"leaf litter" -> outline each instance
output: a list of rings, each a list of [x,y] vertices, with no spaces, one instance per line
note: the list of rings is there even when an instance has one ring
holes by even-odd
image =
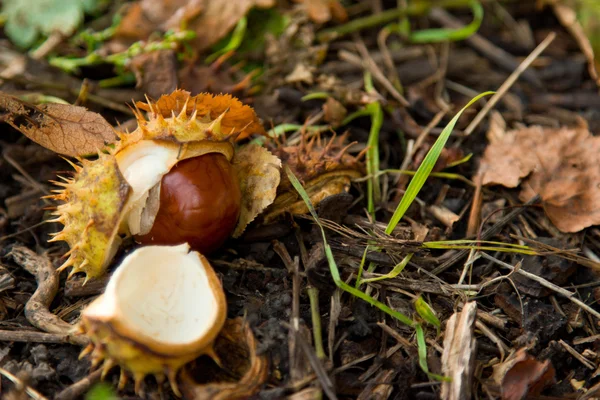
[[[204,116],[231,111],[224,128],[242,128],[251,103],[263,119],[247,127],[238,144],[254,141],[236,161],[246,190],[259,200],[243,211],[240,232],[211,258],[227,292],[230,317],[245,317],[231,321],[216,346],[224,369],[198,358],[178,377],[187,398],[246,397],[254,395],[267,399],[316,397],[378,399],[547,396],[594,396],[596,367],[598,278],[593,271],[599,251],[598,196],[597,88],[582,67],[589,56],[571,29],[534,8],[516,8],[502,2],[484,6],[486,18],[473,40],[448,44],[442,40],[426,48],[409,41],[413,33],[446,23],[442,13],[457,15],[467,25],[471,18],[468,8],[452,9],[456,1],[441,1],[436,12],[375,2],[301,1],[296,2],[240,1],[128,1],[121,15],[105,9],[110,19],[91,13],[77,36],[33,24],[38,45],[49,36],[47,59],[51,65],[79,67],[57,71],[29,60],[2,82],[2,119],[37,143],[63,155],[87,157],[115,139],[114,132],[131,126],[125,102],[158,97],[178,87],[193,94],[228,92],[243,101],[216,105],[211,95],[199,95],[191,108]],[[47,189],[46,182],[70,167],[57,156],[34,157],[39,147],[8,130],[1,143],[0,194],[9,213],[0,208],[1,259],[0,284],[0,340],[8,344],[0,362],[2,382],[15,396],[33,390],[62,399],[80,397],[101,377],[65,343],[73,339],[30,321],[23,313],[38,284],[7,253],[26,248],[44,252],[45,265],[59,266],[67,249],[45,242],[56,227],[43,223],[52,204],[37,198]],[[483,124],[465,139],[461,131],[473,119],[474,104],[457,123],[429,176],[398,224],[388,224],[411,179],[418,168],[452,116],[477,93],[498,89],[532,47],[551,30],[559,33],[557,39],[502,97],[490,119],[489,146],[482,139]],[[378,162],[372,177],[346,169],[334,195],[310,186],[322,165],[303,162],[302,146],[325,147],[333,137],[344,138],[337,149],[357,160],[367,150]],[[73,324],[82,306],[102,290],[106,282],[61,281],[56,299],[44,298],[44,312]],[[306,214],[307,206],[284,180],[279,191],[272,190],[279,166],[260,145],[277,146],[264,136],[266,129],[290,150],[282,165],[291,168],[306,188],[323,231]],[[272,196],[290,195],[291,203],[270,220],[259,215]],[[151,110],[166,117],[184,109],[183,97],[177,92]],[[165,387],[146,381],[149,396],[172,397]],[[381,107],[381,126],[369,111],[369,103]],[[10,383],[18,372],[35,376],[16,385]],[[117,388],[118,375],[107,374],[108,388]],[[116,261],[135,248],[126,242]],[[377,185],[380,194],[373,197],[366,180]],[[493,124],[497,115],[515,129]],[[84,20],[73,20],[63,26],[72,30]],[[53,98],[77,105],[45,104]],[[367,198],[381,199],[367,212]],[[44,342],[31,349],[17,342]],[[134,388],[130,385],[117,395],[130,396]],[[465,231],[470,214],[478,224]],[[326,43],[333,29],[340,39]],[[481,158],[479,170],[473,173],[473,161]],[[377,139],[379,155],[368,145]],[[8,49],[1,65],[11,64]]]
[[[520,201],[526,201],[539,194],[547,216],[558,229],[564,232],[577,232],[589,226],[600,224],[600,210],[597,205],[600,204],[600,167],[597,162],[600,152],[600,137],[593,136],[586,127],[576,127],[550,128],[537,126],[506,131],[499,138],[494,135],[487,135],[490,142],[483,155],[475,181],[481,177],[483,185],[502,185],[509,188],[521,186]]]

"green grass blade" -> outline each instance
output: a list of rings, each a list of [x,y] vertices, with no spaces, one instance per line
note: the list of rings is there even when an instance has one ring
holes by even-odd
[[[366,246],[364,251],[363,254],[357,275],[355,286],[356,290],[360,287],[362,275],[364,270],[364,266],[366,261],[366,257],[370,246]]]
[[[290,181],[303,200],[321,231],[323,240],[325,253],[327,258],[332,278],[338,287],[354,296],[359,298],[376,307],[402,323],[412,327],[416,324],[412,319],[394,310],[363,292],[347,284],[342,280],[330,246],[327,241],[324,229],[308,195],[298,180],[289,167],[285,166],[285,171]]]
[[[483,20],[484,12],[483,6],[476,0],[470,1],[470,6],[473,13],[473,21],[469,24],[461,28],[455,29],[439,28],[441,29],[428,29],[414,32],[409,36],[409,40],[413,43],[434,43],[450,41],[458,41],[466,39],[478,31]]]
[[[467,184],[471,186],[475,186],[475,184],[470,180],[462,175],[454,173],[442,172],[431,172],[429,176],[438,178],[454,180],[458,180]],[[405,170],[391,169],[381,170],[380,173],[401,174],[410,176],[414,176],[416,173],[416,171]]]
[[[495,93],[490,91],[482,93],[475,97],[464,107],[459,111],[444,129],[426,156],[416,172],[399,204],[398,205],[386,229],[388,235],[392,232],[416,197],[422,187],[429,176],[447,141],[458,120],[464,111],[474,103],[483,97]]]
[[[429,377],[439,381],[450,381],[450,378],[441,375],[430,373],[427,364],[427,350],[425,336],[423,329],[421,325],[415,325],[416,334],[418,351],[419,360],[419,364],[422,370],[427,373]]]
[[[431,307],[422,297],[423,296],[418,296],[414,304],[415,309],[420,316],[428,323],[434,326],[438,329],[438,333],[441,328],[441,323],[435,314],[435,313]]]
[[[398,264],[387,274],[372,278],[364,279],[359,283],[365,283],[394,278],[400,274],[404,269],[412,257],[414,253],[409,253],[411,254],[406,255],[402,261]],[[357,281],[358,283],[358,278]]]
[[[500,242],[496,241],[479,240],[461,239],[456,240],[436,241],[423,242],[423,246],[429,248],[437,248],[442,249],[449,248],[443,246],[462,245],[477,245],[482,244],[509,247],[526,250],[533,250],[530,246],[517,244]]]
[[[367,108],[370,112],[371,118],[371,126],[369,136],[367,143],[368,149],[366,155],[366,160],[367,172],[369,179],[367,182],[368,206],[368,211],[373,217],[375,213],[375,204],[381,202],[381,190],[378,177],[379,171],[379,135],[383,120],[383,112],[381,106],[378,102],[368,104]]]
[[[454,167],[467,162],[472,158],[473,154],[474,153],[469,153],[469,154],[462,158],[453,162],[447,164],[445,168],[449,168]]]
[[[230,51],[235,51],[242,43],[247,30],[247,17],[245,16],[240,19],[233,31],[229,40],[225,46],[212,54],[206,57],[205,63],[209,64],[216,60],[220,56]]]

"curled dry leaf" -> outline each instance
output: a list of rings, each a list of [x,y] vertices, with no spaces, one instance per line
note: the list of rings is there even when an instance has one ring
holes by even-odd
[[[90,111],[83,107],[70,105],[49,103],[36,106],[26,103],[12,96],[0,93],[0,109],[4,113],[3,119],[30,139],[39,144],[57,153],[75,157],[95,153],[116,140],[117,136],[113,128],[100,114]]]
[[[508,187],[517,187],[523,178],[528,178],[521,186],[520,200],[526,201],[539,193],[547,216],[558,229],[564,232],[577,232],[591,225],[600,224],[600,210],[597,206],[600,202],[600,167],[596,159],[600,153],[600,137],[593,137],[586,127],[557,129],[534,126],[527,128],[509,131],[500,139],[492,140],[485,152],[477,174],[476,181],[482,175],[484,185],[498,184]]]
[[[525,398],[525,396],[538,396],[548,386],[554,383],[555,371],[549,359],[541,362],[528,355],[525,348],[521,348],[502,363],[495,365],[492,378],[496,384],[500,386],[503,400],[519,400]]]
[[[233,159],[233,163],[237,173],[242,194],[242,201],[239,220],[236,228],[232,236],[239,237],[243,232],[249,223],[268,206],[274,201],[280,181],[280,176],[281,160],[262,147],[257,145],[247,145],[237,151]]]
[[[257,392],[268,377],[268,363],[266,357],[257,354],[257,342],[249,326],[240,317],[232,320],[227,320],[220,334],[214,344],[214,351],[220,360],[221,368],[217,367],[214,363],[209,364],[206,358],[197,360],[195,364],[191,364],[183,370],[180,376],[180,387],[185,398],[200,400],[231,400],[248,398]]]

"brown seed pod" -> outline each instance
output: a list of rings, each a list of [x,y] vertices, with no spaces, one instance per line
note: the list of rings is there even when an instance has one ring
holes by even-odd
[[[303,185],[312,202],[316,206],[326,197],[343,192],[348,191],[352,180],[364,176],[364,166],[361,160],[366,151],[354,156],[348,153],[349,148],[356,143],[347,143],[347,133],[338,137],[334,136],[324,141],[318,133],[307,141],[305,133],[301,137],[300,143],[296,145],[291,145],[275,140],[270,144],[270,150],[293,172]],[[268,223],[285,213],[296,214],[303,214],[308,213],[307,207],[294,188],[285,173],[277,190],[277,196],[274,202],[263,214],[263,220]]]

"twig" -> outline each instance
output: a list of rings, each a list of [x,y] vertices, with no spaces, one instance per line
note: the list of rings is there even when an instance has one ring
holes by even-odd
[[[299,331],[295,329],[285,322],[281,323],[289,329],[290,329],[301,349],[308,360],[310,365],[313,369],[318,379],[325,394],[332,400],[337,400],[337,397],[334,391],[334,387],[321,361],[317,358],[315,353],[312,350],[310,346]]]
[[[2,155],[4,159],[20,173],[24,177],[25,177],[30,184],[44,194],[49,195],[50,193],[46,187],[42,184],[37,181],[23,168],[22,168],[20,164],[15,161],[9,153],[9,152],[5,150]],[[43,200],[47,203],[50,202],[47,200]]]
[[[574,349],[569,345],[561,339],[558,343],[568,352],[586,367],[591,370],[595,370],[596,368],[590,361],[586,359]]]
[[[596,311],[575,297],[576,293],[573,293],[554,284],[541,277],[521,269],[516,269],[517,273],[537,282],[541,285],[552,290],[568,299],[572,302],[580,307],[600,320],[600,313]],[[512,271],[516,268],[481,251],[481,256],[499,265]]]
[[[498,66],[510,72],[515,70],[518,65],[518,60],[509,53],[498,47],[478,33],[474,33],[464,41],[485,56]],[[434,8],[429,15],[430,18],[444,26],[455,29],[465,27],[460,21],[442,8]],[[542,83],[540,79],[534,71],[530,70],[522,72],[521,76],[527,81],[538,87],[542,87]]]
[[[48,400],[46,397],[29,386],[25,385],[23,381],[8,371],[0,367],[0,375],[4,376],[12,382],[19,387],[23,388],[26,393],[32,398],[36,400]]]
[[[484,106],[465,130],[463,138],[469,136],[475,129],[487,114],[513,85],[519,77],[533,62],[551,43],[556,38],[556,33],[551,32],[521,63],[517,68],[506,80]]]
[[[388,79],[371,57],[363,41],[358,39],[355,43],[357,49],[361,55],[364,68],[368,70],[372,75],[390,94],[393,97],[404,107],[408,107],[410,104],[406,99],[394,86]]]
[[[501,360],[505,360],[505,355],[507,351],[510,351],[497,335],[495,335],[482,321],[478,320],[475,322],[475,326],[491,341],[496,344],[501,356]]]
[[[18,331],[0,330],[0,342],[25,342],[48,343],[67,343],[72,344],[73,336],[69,334],[39,332],[33,331],[24,331],[22,330]]]
[[[57,400],[70,400],[78,398],[84,394],[90,387],[92,385],[100,380],[102,373],[102,369],[98,369],[82,379],[74,383],[57,394],[54,399]]]
[[[488,240],[493,236],[500,232],[500,230],[517,216],[523,213],[527,207],[536,203],[541,198],[537,195],[528,201],[523,206],[515,208],[506,215],[500,220],[481,235],[481,240]],[[434,269],[430,274],[437,275],[449,268],[469,253],[470,250],[466,249],[457,252],[442,264]]]
[[[38,286],[36,290],[27,302],[25,306],[25,315],[27,319],[32,325],[45,332],[65,335],[69,336],[73,330],[73,326],[64,321],[49,311],[49,307],[57,293],[59,285],[59,280],[58,275],[50,261],[46,256],[40,256],[27,248],[22,246],[14,246],[9,254],[14,260],[18,264],[31,274],[35,276]],[[73,344],[83,345],[87,345],[88,341],[84,336],[70,336],[69,342]]]

